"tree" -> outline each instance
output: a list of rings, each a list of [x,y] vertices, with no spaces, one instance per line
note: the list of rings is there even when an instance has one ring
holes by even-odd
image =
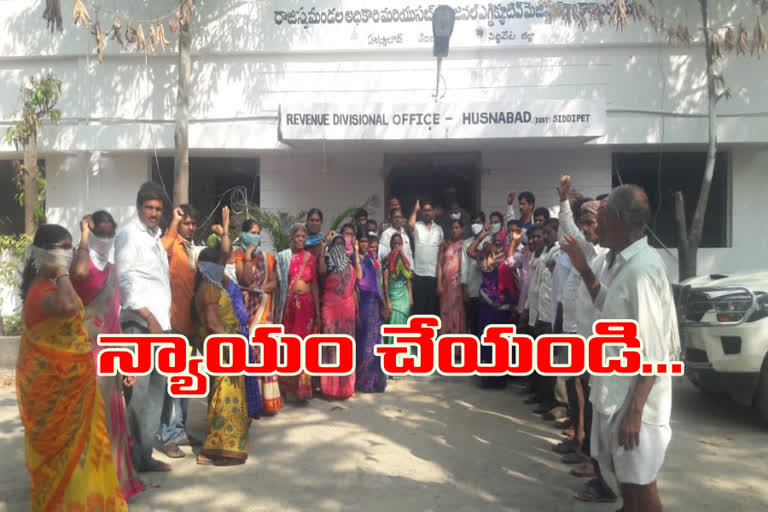
[[[702,238],[704,223],[714,172],[717,149],[717,125],[716,106],[721,99],[731,97],[724,78],[715,71],[715,63],[723,56],[722,50],[739,55],[749,54],[758,57],[768,49],[765,31],[758,16],[768,12],[768,0],[734,1],[734,6],[752,4],[756,10],[756,20],[751,41],[743,20],[739,24],[727,23],[721,27],[713,27],[709,0],[698,0],[701,14],[701,26],[690,28],[682,24],[667,24],[663,18],[659,19],[655,14],[654,0],[639,1],[611,0],[607,10],[597,10],[577,4],[565,4],[561,2],[547,2],[550,19],[577,26],[582,30],[586,30],[590,20],[604,25],[606,15],[610,24],[621,30],[628,24],[647,20],[656,32],[666,37],[668,43],[678,42],[688,46],[693,42],[692,32],[702,31],[704,41],[707,89],[708,145],[703,178],[692,219],[688,224],[685,213],[685,198],[680,190],[675,193],[675,218],[678,234],[678,255],[679,281],[697,275],[697,252]]]
[[[55,107],[61,95],[61,82],[50,73],[41,79],[30,77],[30,86],[22,86],[20,98],[22,105],[21,119],[8,128],[6,135],[6,141],[24,152],[23,163],[17,163],[17,185],[19,189],[18,198],[25,210],[25,233],[31,234],[35,232],[37,224],[45,222],[44,202],[46,182],[38,167],[38,158],[37,143],[39,131],[47,120],[54,124],[58,123],[62,113]]]
[[[190,29],[193,0],[180,0],[179,33],[179,56],[177,102],[175,137],[174,184],[174,195],[173,199],[176,204],[184,204],[189,202],[189,142],[188,138],[189,122],[189,100],[191,92],[191,34]]]

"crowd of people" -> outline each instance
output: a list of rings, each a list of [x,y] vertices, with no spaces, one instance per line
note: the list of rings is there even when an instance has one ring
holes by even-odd
[[[407,220],[399,200],[391,197],[381,226],[362,209],[337,232],[324,233],[322,211],[310,209],[305,221],[290,227],[290,248],[275,253],[264,250],[260,225],[249,218],[231,235],[229,208],[222,208],[221,221],[203,246],[195,246],[199,214],[191,204],[176,207],[169,226],[160,226],[171,205],[162,187],[144,183],[137,195],[137,216],[121,229],[105,210],[84,217],[78,247],[65,227],[48,224],[38,228],[23,272],[24,328],[17,370],[19,405],[24,425],[33,510],[48,510],[59,506],[125,510],[127,500],[143,490],[138,473],[172,469],[151,455],[155,447],[170,458],[185,457],[184,446],[200,446],[197,464],[218,466],[240,464],[248,458],[248,432],[253,420],[278,413],[288,400],[304,402],[318,396],[339,401],[363,393],[385,391],[388,381],[372,348],[382,341],[381,324],[405,324],[413,314],[439,315],[442,334],[482,334],[487,325],[513,323],[526,334],[575,333],[588,337],[597,318],[629,318],[639,321],[646,359],[669,361],[677,348],[674,306],[661,259],[643,237],[649,209],[644,191],[627,185],[594,200],[574,192],[568,175],[559,182],[560,204],[551,210],[537,207],[532,193],[508,193],[505,213],[467,213],[450,193],[443,208],[427,199],[417,201]],[[661,510],[655,483],[670,437],[670,377],[552,377],[535,374],[523,382],[527,400],[544,419],[557,421],[567,439],[555,447],[567,463],[581,464],[573,475],[592,478],[577,497],[589,501],[616,501],[616,497],[600,471],[608,467],[619,479],[625,512]],[[138,377],[95,376],[98,334],[181,333],[189,339],[194,350],[203,351],[203,339],[212,334],[249,334],[257,325],[283,323],[286,333],[304,337],[313,333],[347,334],[356,340],[356,370],[352,375],[316,378],[306,374],[288,377],[213,376],[204,441],[187,434],[187,399],[169,397],[165,377],[156,371]],[[479,381],[484,388],[504,388],[511,379],[487,376]],[[323,347],[324,362],[335,360],[333,348]],[[482,347],[481,360],[490,362],[490,347]],[[261,356],[255,348],[249,355],[252,363]]]

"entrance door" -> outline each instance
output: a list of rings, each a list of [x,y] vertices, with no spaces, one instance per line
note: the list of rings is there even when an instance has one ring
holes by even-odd
[[[479,186],[480,153],[441,153],[422,155],[389,155],[385,157],[385,164],[390,170],[387,180],[387,198],[398,197],[404,209],[403,215],[407,218],[411,213],[416,201],[432,200],[436,208],[448,209],[451,194],[467,212],[475,212],[480,203]]]

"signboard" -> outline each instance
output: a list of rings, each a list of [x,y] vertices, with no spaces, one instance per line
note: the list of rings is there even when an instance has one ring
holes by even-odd
[[[400,48],[405,49],[432,49],[432,16],[437,4],[422,4],[404,0],[356,0],[277,0],[263,11],[265,28],[273,37],[264,41],[265,49],[269,49],[279,42],[292,50],[367,49]],[[524,1],[478,3],[460,0],[444,2],[455,10],[456,20],[450,43],[450,48],[470,48],[529,45],[534,44],[557,45],[587,42],[603,44],[614,39],[625,44],[631,41],[649,42],[651,36],[641,27],[630,26],[618,35],[614,27],[608,25],[601,27],[595,21],[599,15],[607,19],[613,3],[603,0],[567,0],[550,3],[553,9],[568,10],[574,19],[583,19],[593,25],[584,31],[552,21],[548,4],[536,0]],[[626,0],[628,16],[632,17],[633,1]]]
[[[603,102],[582,100],[535,100],[530,102],[447,104],[434,103],[420,104],[381,104],[353,105],[327,104],[282,105],[280,109],[279,139],[284,140],[392,140],[491,139],[557,137],[598,137],[605,134],[606,118],[606,107]]]

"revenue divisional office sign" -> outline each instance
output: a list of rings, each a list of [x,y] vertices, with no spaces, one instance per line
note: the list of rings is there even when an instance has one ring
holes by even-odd
[[[606,118],[606,107],[603,102],[583,100],[535,100],[525,103],[415,104],[378,104],[356,105],[322,104],[282,105],[280,111],[279,138],[285,141],[316,140],[375,140],[486,139],[568,137],[594,138],[605,134]]]

